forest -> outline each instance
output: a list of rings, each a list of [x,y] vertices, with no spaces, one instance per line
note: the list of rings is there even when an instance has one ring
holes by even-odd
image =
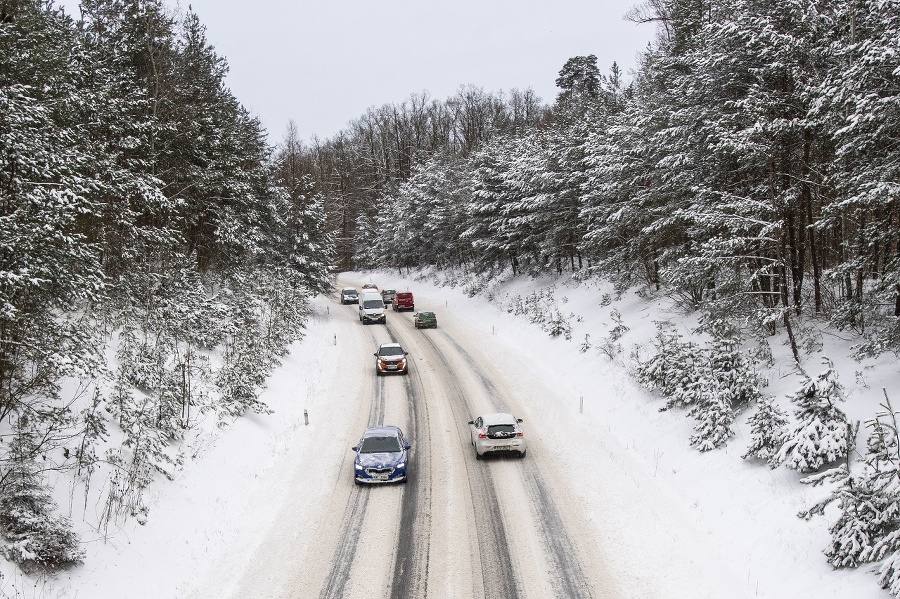
[[[83,0],[78,20],[42,0],[1,0],[0,5],[0,426],[0,520],[4,538],[3,555],[27,571],[53,569],[79,562],[83,553],[69,518],[52,497],[53,477],[64,474],[78,481],[71,504],[98,502],[102,507],[100,530],[120,517],[146,518],[144,491],[155,478],[170,475],[182,460],[176,442],[201,418],[217,418],[223,425],[247,412],[267,410],[258,400],[259,389],[290,343],[301,336],[309,297],[330,288],[333,245],[323,217],[322,199],[288,147],[274,153],[259,122],[248,114],[224,84],[227,65],[209,44],[197,15],[172,13],[161,0]]]

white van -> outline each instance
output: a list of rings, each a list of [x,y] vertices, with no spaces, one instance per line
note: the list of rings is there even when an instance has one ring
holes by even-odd
[[[376,291],[360,293],[359,302],[359,319],[363,324],[376,323],[386,324],[385,304],[380,294]]]

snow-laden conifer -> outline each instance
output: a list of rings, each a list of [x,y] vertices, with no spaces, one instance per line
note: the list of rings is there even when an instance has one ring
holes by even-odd
[[[9,449],[9,456],[4,465],[2,480],[0,484],[0,531],[7,542],[2,549],[3,555],[9,560],[18,564],[27,572],[41,569],[52,570],[79,563],[84,555],[78,536],[73,530],[71,520],[57,513],[57,506],[34,459],[34,448],[30,446],[27,433],[21,430]]]
[[[870,431],[861,470],[857,472],[850,472],[850,464],[844,464],[803,480],[804,484],[818,485],[828,481],[837,483],[827,496],[800,515],[805,518],[824,514],[827,506],[836,502],[841,514],[830,528],[831,542],[825,553],[830,564],[836,568],[848,568],[883,561],[878,570],[880,584],[895,597],[900,597],[900,441],[898,437],[898,414],[885,393],[886,401],[875,417],[864,422]]]
[[[637,378],[647,388],[656,390],[668,400],[662,410],[685,406],[689,407],[688,415],[695,419],[694,433],[690,438],[690,444],[703,452],[724,445],[733,434],[734,410],[758,400],[762,397],[760,387],[766,382],[756,372],[752,362],[740,349],[740,339],[733,328],[718,322],[706,325],[715,338],[706,346],[701,347],[691,342],[683,342],[680,335],[659,323],[655,343],[656,353],[644,362],[638,361]]]
[[[708,451],[725,445],[729,438],[735,435],[732,426],[734,419],[734,412],[731,402],[732,393],[726,388],[711,383],[710,379],[705,379],[704,384],[699,394],[699,401],[688,413],[695,419],[694,429],[696,433],[690,436],[690,445],[701,451]]]
[[[773,398],[761,398],[757,403],[757,410],[749,419],[751,430],[751,442],[743,458],[756,458],[767,462],[774,467],[778,465],[773,459],[782,445],[784,436],[787,430],[788,414],[776,405]]]
[[[803,472],[811,472],[845,457],[848,452],[849,434],[849,425],[846,415],[838,407],[836,403],[843,400],[841,387],[832,363],[825,358],[826,369],[814,379],[805,374],[801,388],[791,396],[791,400],[796,406],[795,412],[796,424],[785,434],[784,441],[775,458],[775,462]]]

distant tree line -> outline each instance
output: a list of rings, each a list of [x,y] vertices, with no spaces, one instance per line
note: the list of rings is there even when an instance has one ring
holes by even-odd
[[[82,554],[68,519],[58,515],[45,478],[48,470],[69,470],[82,484],[84,505],[95,501],[104,506],[101,526],[121,516],[147,516],[141,493],[156,475],[167,474],[182,460],[175,441],[201,417],[233,418],[249,410],[267,410],[256,398],[263,382],[291,341],[298,338],[307,313],[306,298],[328,288],[334,248],[325,227],[323,198],[299,166],[300,153],[290,144],[273,154],[260,123],[243,108],[223,83],[228,67],[206,40],[204,27],[190,10],[183,14],[168,12],[162,0],[82,0],[77,21],[46,0],[1,0],[0,5],[0,455],[0,530],[6,540],[5,555],[27,567],[57,567],[80,560]]]

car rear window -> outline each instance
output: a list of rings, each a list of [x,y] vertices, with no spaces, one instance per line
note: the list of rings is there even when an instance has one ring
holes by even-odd
[[[498,424],[488,426],[488,438],[508,438],[516,435],[515,425],[511,424]]]

